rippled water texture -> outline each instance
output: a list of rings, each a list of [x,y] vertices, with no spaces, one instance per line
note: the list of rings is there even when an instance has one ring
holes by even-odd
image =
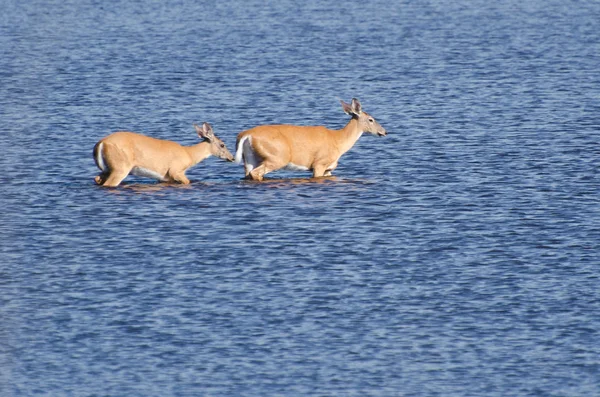
[[[0,18],[0,187],[2,206],[0,225],[0,396],[592,396],[600,394],[600,176],[600,3],[579,1],[309,1],[169,1],[119,2],[6,0]],[[188,171],[190,186],[171,186],[132,176],[118,189],[99,189],[92,180],[97,173],[91,154],[95,141],[115,130],[130,130],[190,145],[198,141],[191,123],[210,122],[232,151],[237,133],[263,123],[289,123],[340,128],[348,121],[337,100],[356,98],[390,133],[384,138],[365,136],[342,158],[333,178],[311,180],[308,173],[277,172],[262,184],[242,181],[243,167],[211,158]]]

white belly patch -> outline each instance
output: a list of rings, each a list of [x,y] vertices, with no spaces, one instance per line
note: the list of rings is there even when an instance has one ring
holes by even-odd
[[[296,171],[307,171],[310,169],[307,167],[295,164],[290,162],[284,168],[285,170]]]
[[[161,175],[155,171],[140,167],[133,167],[130,173],[136,176],[152,178],[161,181],[166,181],[166,180],[163,175]]]

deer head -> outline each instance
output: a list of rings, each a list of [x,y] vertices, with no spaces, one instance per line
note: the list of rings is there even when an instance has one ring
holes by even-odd
[[[226,146],[222,140],[215,136],[214,132],[210,124],[206,122],[204,122],[201,128],[198,125],[194,124],[195,129],[199,137],[210,144],[210,150],[211,154],[222,159],[229,161],[234,161],[234,157],[228,150]]]
[[[359,99],[353,98],[350,105],[346,103],[342,100],[340,101],[344,112],[351,116],[358,121],[360,131],[370,133],[377,136],[383,136],[387,135],[386,130],[370,115],[362,110],[362,106],[358,100]]]

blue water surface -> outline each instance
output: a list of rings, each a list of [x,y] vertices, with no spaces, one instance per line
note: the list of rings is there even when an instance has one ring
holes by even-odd
[[[0,22],[0,396],[599,396],[600,392],[600,2],[570,0],[490,1],[344,1],[146,1],[4,0]],[[287,123],[342,128],[348,119],[338,101],[356,98],[390,133],[384,138],[365,136],[344,156],[333,178],[312,180],[309,173],[275,172],[263,183],[243,181],[243,167],[211,157],[187,172],[193,184],[179,187],[131,176],[117,189],[96,187],[92,149],[97,140],[115,130],[129,130],[190,145],[198,141],[191,123],[209,122],[232,151],[237,133],[260,124]]]

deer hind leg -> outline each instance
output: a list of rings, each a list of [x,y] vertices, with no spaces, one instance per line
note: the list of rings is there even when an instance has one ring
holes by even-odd
[[[243,158],[245,171],[245,175],[246,179],[253,179],[251,174],[254,169],[261,165],[262,159],[257,153],[255,153],[249,141],[245,140],[242,147],[243,153]]]
[[[127,155],[119,147],[112,144],[101,141],[94,148],[94,158],[98,167],[102,170],[101,174],[95,177],[95,181],[100,185],[108,187],[117,187],[125,177],[131,172],[133,167],[130,163]]]
[[[105,182],[109,174],[109,172],[104,171],[102,172],[94,178],[94,181],[99,185],[103,185]]]
[[[121,169],[111,169],[109,174],[102,185],[102,186],[109,187],[115,187],[119,185],[122,181],[126,177],[129,175],[130,169],[123,168]]]
[[[264,163],[263,163],[258,166],[254,168],[251,168],[249,172],[247,167],[246,171],[247,170],[246,178],[253,180],[260,181],[264,180],[264,176],[267,172],[266,173],[266,168]]]
[[[264,179],[264,175],[282,168],[287,164],[287,162],[277,161],[265,161],[249,172],[249,178],[253,180],[261,181]]]

